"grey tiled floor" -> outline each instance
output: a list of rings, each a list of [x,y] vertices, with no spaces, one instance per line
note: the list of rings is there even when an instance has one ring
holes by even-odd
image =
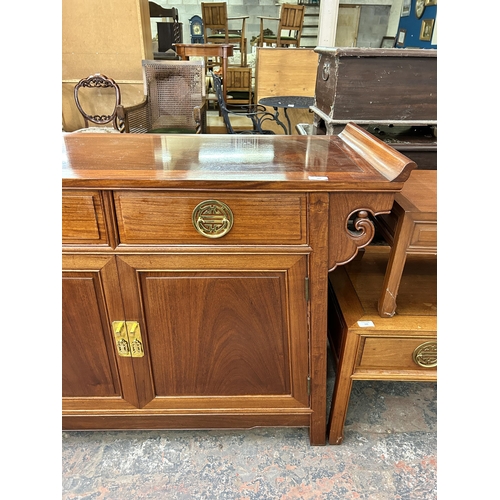
[[[62,473],[63,500],[192,499],[308,499],[433,500],[437,498],[436,383],[354,381],[346,424],[344,443],[338,446],[310,446],[307,428],[262,428],[247,430],[179,431],[62,432]],[[331,394],[333,376],[330,372],[329,385]]]

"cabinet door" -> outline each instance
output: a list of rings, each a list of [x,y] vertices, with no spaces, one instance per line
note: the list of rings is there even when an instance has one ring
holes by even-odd
[[[307,388],[308,366],[308,338],[305,287],[307,257],[303,255],[215,254],[177,255],[119,256],[117,260],[127,320],[140,321],[145,357],[132,359],[142,406],[151,409],[192,409],[309,408]]]
[[[64,255],[63,260],[62,305],[62,375],[63,409],[69,412],[83,409],[88,410],[121,409],[137,407],[138,402],[130,358],[117,357],[110,315],[111,313],[120,319],[123,315],[115,258],[111,256],[90,256]]]

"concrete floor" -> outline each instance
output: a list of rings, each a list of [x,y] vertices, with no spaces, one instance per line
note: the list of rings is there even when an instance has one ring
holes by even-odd
[[[433,500],[437,498],[437,383],[367,381],[354,381],[346,423],[344,442],[338,446],[310,446],[307,428],[259,428],[250,430],[176,431],[62,432],[62,472],[63,500],[194,499],[238,499],[243,500],[266,499],[306,499]],[[335,374],[330,366],[328,380],[330,399]]]

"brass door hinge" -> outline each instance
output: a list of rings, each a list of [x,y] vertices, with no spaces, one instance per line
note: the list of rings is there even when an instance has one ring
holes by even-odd
[[[305,277],[305,296],[306,302],[309,302],[309,278],[307,277]]]
[[[112,323],[118,355],[122,357],[144,357],[144,352],[139,323],[135,321],[115,321]]]
[[[311,394],[311,378],[309,375],[307,378],[307,392],[310,397]]]

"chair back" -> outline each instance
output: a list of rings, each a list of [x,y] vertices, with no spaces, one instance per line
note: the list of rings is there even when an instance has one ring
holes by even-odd
[[[213,2],[209,3],[201,2],[203,24],[205,29],[205,42],[207,37],[206,30],[209,29],[213,35],[219,31],[227,31],[228,27],[227,6],[227,2]]]
[[[265,107],[256,105],[248,106],[232,106],[229,109],[224,98],[222,83],[220,76],[210,72],[213,82],[213,86],[217,99],[221,116],[222,116],[228,134],[269,134],[274,135],[274,131],[262,129],[262,123],[267,120],[273,120],[273,115],[267,112]],[[245,117],[251,120],[253,126],[252,130],[247,129],[235,131],[231,123],[230,116],[236,116]]]
[[[225,101],[223,92],[222,81],[220,77],[216,73],[211,72],[213,86],[217,100],[220,112],[227,130],[228,134],[234,134],[235,132],[231,124],[228,113],[228,109]]]
[[[164,18],[168,19],[171,18],[173,22],[177,23],[179,20],[178,9],[174,7],[170,8],[165,8],[153,2],[149,1],[149,7],[150,17],[155,18]]]
[[[280,19],[277,36],[280,37],[282,31],[289,31],[289,35],[297,40],[297,48],[300,42],[300,38],[304,20],[305,4],[298,5],[296,4],[282,4],[280,15]]]
[[[205,65],[203,61],[142,60],[144,87],[144,92],[147,97],[147,105],[146,109],[148,120],[148,132],[157,131],[166,131],[173,128],[196,130],[197,125],[193,113],[195,107],[202,108],[205,98]]]
[[[248,67],[228,67],[226,71],[225,87],[227,96],[231,96],[231,100],[227,100],[229,104],[246,104],[251,105],[253,96],[252,87],[252,68]]]
[[[113,127],[117,130],[122,131],[122,128],[117,119],[117,110],[121,105],[121,92],[119,87],[114,80],[104,75],[98,73],[82,79],[74,86],[74,95],[75,103],[85,122],[85,127],[89,127],[89,122],[99,125],[105,125],[113,122]],[[92,89],[92,97],[88,91],[83,89]],[[99,113],[96,112],[98,106],[101,108]],[[81,94],[82,90],[86,94],[85,97]],[[83,101],[88,111],[84,109]],[[102,112],[107,108],[107,113]]]

